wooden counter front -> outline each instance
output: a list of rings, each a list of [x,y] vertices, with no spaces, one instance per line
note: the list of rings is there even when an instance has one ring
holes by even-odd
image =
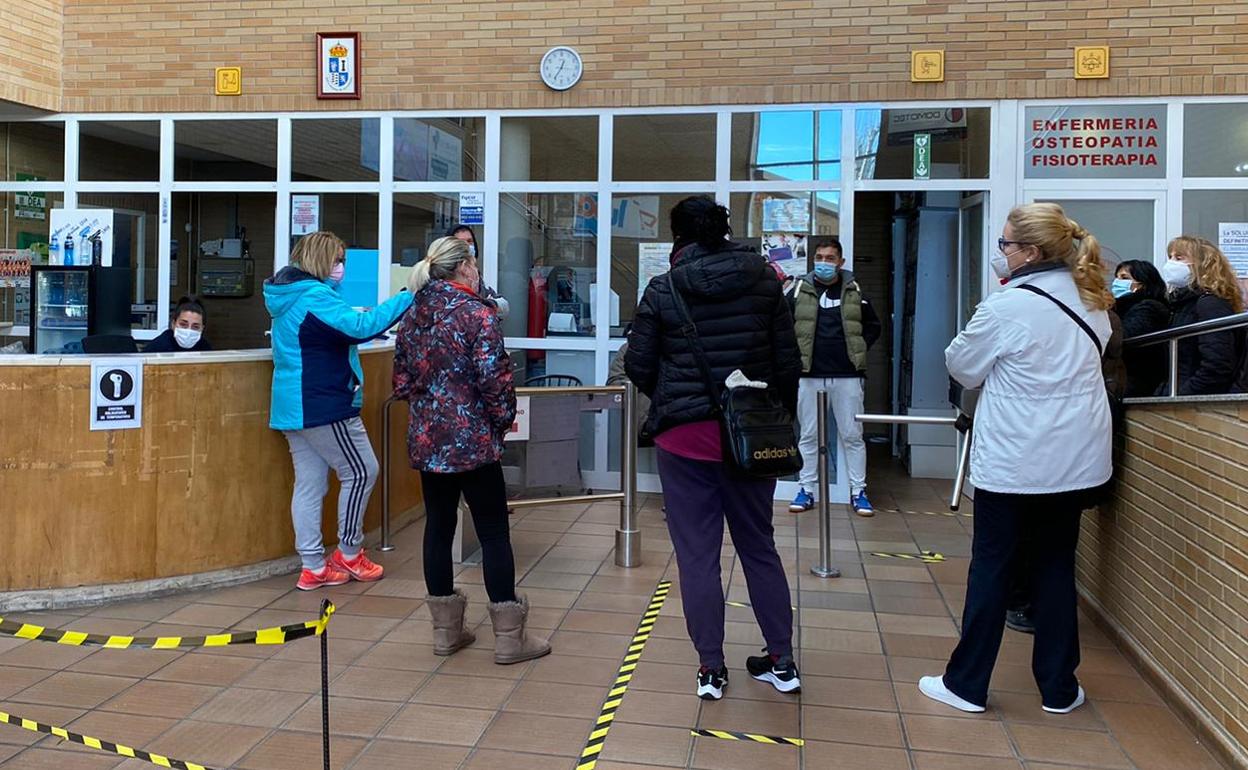
[[[289,508],[294,473],[286,440],[268,427],[272,362],[265,351],[250,355],[150,356],[145,361],[141,429],[89,432],[89,358],[59,365],[5,361],[0,376],[0,591],[96,585],[171,577],[253,564],[295,554]],[[393,350],[360,351],[366,378],[363,418],[378,459],[382,461],[382,406],[390,391]],[[420,503],[419,478],[406,464],[406,409],[392,408],[392,513],[397,520]],[[327,547],[336,542],[337,479],[333,477],[322,521]],[[365,519],[366,531],[380,526],[382,488],[379,482],[371,497]]]

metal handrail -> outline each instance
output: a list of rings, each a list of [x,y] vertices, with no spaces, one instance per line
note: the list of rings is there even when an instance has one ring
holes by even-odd
[[[622,410],[621,451],[621,490],[617,492],[550,498],[507,500],[508,508],[514,508],[574,503],[618,501],[621,507],[620,524],[617,529],[615,563],[623,568],[640,566],[641,548],[636,501],[636,461],[637,441],[634,414],[636,407],[636,388],[630,383],[623,385],[536,387],[521,387],[514,389],[517,396],[598,395],[616,395],[620,397]],[[383,405],[382,515],[381,552],[395,549],[390,540],[390,407],[401,400],[392,394]]]
[[[1162,330],[1126,339],[1123,343],[1125,347],[1137,347],[1154,345],[1168,342],[1169,363],[1168,396],[1172,398],[1177,397],[1179,388],[1178,375],[1178,344],[1180,340],[1214,332],[1231,330],[1248,326],[1248,312],[1240,313]]]

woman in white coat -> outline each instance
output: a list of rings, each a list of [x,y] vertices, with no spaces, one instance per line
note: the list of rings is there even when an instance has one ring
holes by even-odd
[[[1074,565],[1081,515],[1093,490],[1111,477],[1111,415],[1101,367],[1101,353],[1112,334],[1107,310],[1112,304],[1096,239],[1051,202],[1021,205],[1011,211],[991,264],[1006,286],[983,301],[965,330],[945,350],[949,374],[967,388],[983,388],[975,416],[970,473],[976,489],[973,544],[961,638],[942,676],[923,677],[919,688],[928,697],[967,712],[984,712],[989,684],[1002,639],[1010,579],[1010,565],[1017,543],[1028,549],[1035,635],[1032,666],[1045,712],[1068,713],[1084,703],[1084,693],[1075,676],[1079,655]]]

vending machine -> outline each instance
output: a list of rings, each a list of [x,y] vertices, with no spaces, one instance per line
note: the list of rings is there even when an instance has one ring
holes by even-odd
[[[30,352],[39,354],[74,351],[73,343],[81,343],[84,337],[106,334],[113,335],[130,335],[131,270],[127,267],[35,265],[31,267],[30,314]]]

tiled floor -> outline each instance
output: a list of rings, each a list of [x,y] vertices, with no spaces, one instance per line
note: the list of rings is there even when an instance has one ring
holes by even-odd
[[[872,474],[873,499],[882,510],[872,519],[855,519],[840,506],[833,511],[834,560],[844,577],[823,581],[808,573],[817,551],[815,512],[796,517],[777,507],[777,539],[793,582],[804,687],[801,697],[783,696],[744,675],[743,660],[762,645],[749,608],[728,607],[727,649],[732,680],[724,701],[707,704],[692,696],[695,656],[685,634],[678,590],[673,588],[604,746],[598,770],[638,770],[645,767],[876,770],[1119,768],[1190,770],[1220,767],[1101,633],[1084,622],[1081,679],[1090,697],[1088,706],[1066,717],[1043,713],[1029,672],[1030,639],[1008,630],[986,715],[965,715],[927,701],[915,689],[919,675],[939,672],[956,639],[969,551],[969,518],[940,515],[949,483],[914,481],[888,468]],[[331,627],[332,761],[335,770],[573,768],[649,596],[660,579],[675,579],[676,569],[656,498],[643,508],[643,566],[629,571],[614,567],[612,551],[618,507],[575,505],[521,511],[512,520],[520,581],[532,604],[532,626],[552,635],[555,655],[515,667],[494,666],[479,567],[463,570],[479,641],[449,659],[432,655],[419,554],[420,524],[398,533],[396,552],[376,556],[389,568],[385,581],[306,594],[292,590],[293,578],[133,604],[25,616],[41,624],[103,633],[187,635],[276,625],[311,618],[325,594],[339,605]],[[318,643],[307,639],[282,647],[246,647],[176,652],[93,650],[0,638],[0,710],[213,767],[271,770],[317,768],[321,762]],[[0,724],[0,766],[13,770],[96,770],[152,767]],[[691,737],[694,727],[803,738],[804,748]],[[743,579],[730,546],[722,552],[731,601],[748,602]],[[871,551],[914,552],[922,548],[941,552],[947,560],[933,565],[869,555]]]

